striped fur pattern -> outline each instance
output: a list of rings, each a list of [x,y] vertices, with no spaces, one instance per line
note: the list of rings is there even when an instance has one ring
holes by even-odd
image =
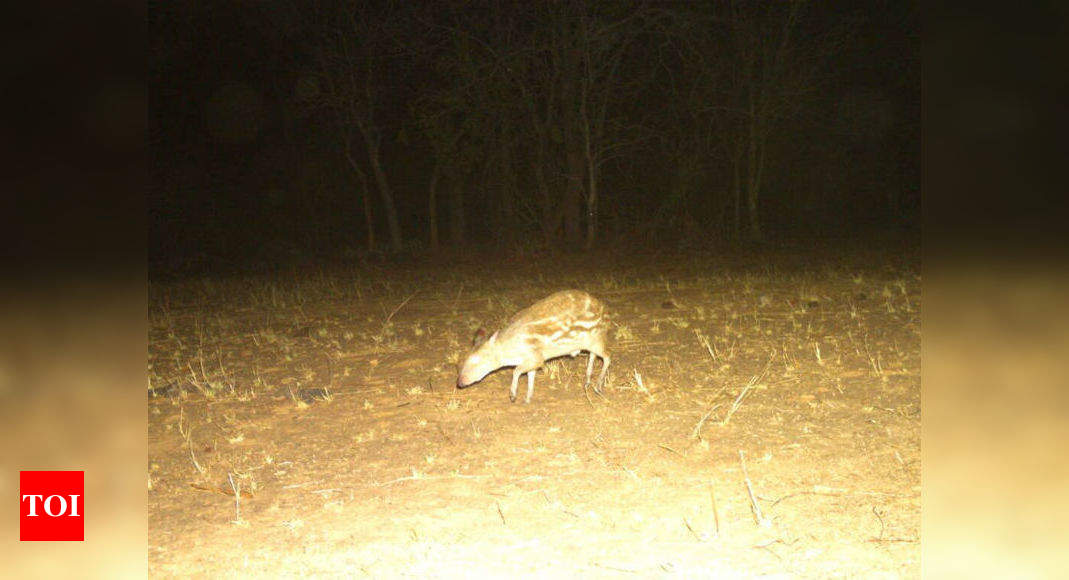
[[[478,382],[491,372],[503,367],[514,367],[509,398],[515,403],[519,377],[527,373],[528,387],[525,402],[529,403],[533,393],[536,372],[547,360],[566,355],[574,357],[583,351],[590,352],[584,389],[590,385],[595,358],[602,358],[602,368],[593,389],[600,395],[611,360],[606,347],[609,320],[604,304],[596,298],[581,290],[565,290],[548,296],[514,315],[503,328],[475,348],[462,365],[458,376],[457,387],[462,388]]]

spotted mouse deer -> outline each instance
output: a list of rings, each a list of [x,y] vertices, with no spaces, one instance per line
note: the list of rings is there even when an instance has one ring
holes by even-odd
[[[457,388],[463,388],[480,381],[491,372],[503,367],[514,367],[509,398],[515,403],[519,376],[527,373],[528,386],[525,402],[529,403],[533,393],[536,370],[542,367],[547,360],[566,355],[574,357],[582,351],[590,352],[584,389],[590,385],[595,357],[601,357],[603,364],[593,390],[600,395],[611,359],[606,348],[606,336],[610,325],[604,303],[584,291],[566,290],[551,295],[516,313],[503,328],[475,347],[462,364],[457,381]]]

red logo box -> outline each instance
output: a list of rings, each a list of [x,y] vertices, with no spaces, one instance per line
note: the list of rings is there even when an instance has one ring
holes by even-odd
[[[84,541],[84,471],[20,471],[20,541]]]

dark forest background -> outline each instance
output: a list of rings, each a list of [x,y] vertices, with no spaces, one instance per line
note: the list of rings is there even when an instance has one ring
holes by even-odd
[[[914,2],[360,2],[274,0],[224,2],[149,2],[151,169],[149,256],[151,268],[174,271],[323,260],[366,254],[479,250],[560,251],[667,244],[679,247],[825,238],[863,240],[892,231],[920,237],[920,79],[919,6]]]

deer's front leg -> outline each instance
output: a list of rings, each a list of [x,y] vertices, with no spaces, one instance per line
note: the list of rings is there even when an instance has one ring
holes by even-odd
[[[516,401],[518,382],[519,377],[522,373],[516,368],[513,373],[510,391],[510,399],[513,403]]]
[[[525,403],[530,403],[531,398],[533,393],[535,377],[536,370],[532,370],[528,372],[528,388]]]

